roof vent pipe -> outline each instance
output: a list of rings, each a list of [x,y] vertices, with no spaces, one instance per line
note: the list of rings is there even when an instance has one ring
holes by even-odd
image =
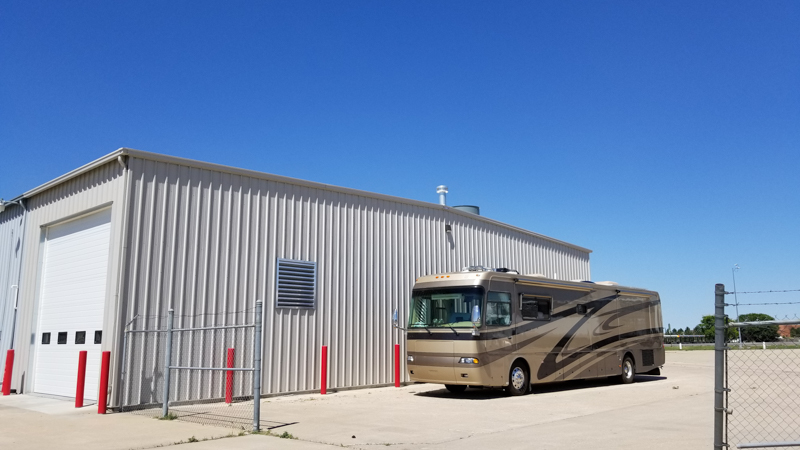
[[[437,194],[439,194],[439,204],[445,206],[446,204],[446,194],[448,193],[448,189],[446,185],[441,185],[437,187]]]

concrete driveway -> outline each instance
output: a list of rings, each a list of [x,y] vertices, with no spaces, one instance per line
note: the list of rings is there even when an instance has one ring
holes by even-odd
[[[667,351],[667,362],[661,377],[639,376],[633,385],[621,385],[607,381],[575,382],[537,386],[533,394],[521,397],[507,397],[500,390],[468,389],[464,394],[452,395],[437,384],[335,392],[328,395],[300,395],[270,398],[262,401],[262,419],[274,434],[289,433],[297,440],[260,435],[239,436],[239,431],[176,421],[162,421],[131,414],[96,415],[93,408],[76,410],[67,402],[27,395],[0,397],[0,448],[133,449],[178,445],[192,449],[318,449],[342,446],[357,449],[372,449],[383,446],[398,449],[530,448],[543,449],[698,449],[712,447],[713,413],[713,351]]]

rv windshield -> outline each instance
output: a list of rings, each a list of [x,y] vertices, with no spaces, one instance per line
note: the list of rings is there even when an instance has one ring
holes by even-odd
[[[473,324],[471,318],[473,307],[481,304],[484,294],[484,289],[480,287],[454,287],[452,288],[418,289],[413,291],[410,309],[409,328],[471,328]]]

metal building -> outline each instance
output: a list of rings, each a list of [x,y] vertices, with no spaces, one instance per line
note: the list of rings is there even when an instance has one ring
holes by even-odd
[[[403,318],[414,279],[425,274],[458,270],[469,265],[516,268],[522,273],[538,273],[561,279],[591,279],[587,249],[440,204],[422,202],[123,148],[25,193],[0,208],[0,350],[14,348],[16,355],[11,387],[17,391],[73,396],[77,350],[89,350],[86,398],[97,398],[97,371],[101,350],[112,351],[110,406],[120,404],[122,330],[134,316],[163,316],[172,307],[178,315],[241,311],[252,307],[258,299],[264,300],[263,395],[319,389],[320,346],[329,346],[328,387],[340,388],[393,383],[392,345],[403,344],[403,333],[392,328],[391,315],[396,307]],[[313,269],[311,295],[277,296],[279,263]]]

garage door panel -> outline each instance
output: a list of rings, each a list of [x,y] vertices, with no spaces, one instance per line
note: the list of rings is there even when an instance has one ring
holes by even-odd
[[[84,399],[89,400],[96,400],[100,366],[101,354],[100,345],[59,345],[58,348],[52,348],[56,346],[52,342],[49,346],[43,345],[41,346],[37,368],[36,392],[73,397],[76,391],[79,354],[81,350],[87,350],[87,363],[85,383],[85,392]],[[47,375],[41,378],[39,374]]]
[[[74,397],[76,386],[79,351],[87,350],[87,365],[85,391],[85,399],[96,399],[102,346],[94,343],[94,332],[102,329],[105,302],[110,234],[110,209],[83,218],[49,228],[46,235],[42,274],[42,278],[34,387],[35,392]],[[77,344],[75,338],[77,330],[85,332],[85,344]],[[59,332],[67,332],[67,344],[58,344]],[[42,344],[42,333],[50,333],[50,344]]]

